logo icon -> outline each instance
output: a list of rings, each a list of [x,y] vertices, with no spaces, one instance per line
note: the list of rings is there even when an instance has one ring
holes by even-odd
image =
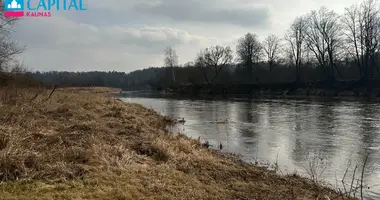
[[[4,13],[5,17],[20,17],[24,16],[24,1],[22,0],[4,0]]]

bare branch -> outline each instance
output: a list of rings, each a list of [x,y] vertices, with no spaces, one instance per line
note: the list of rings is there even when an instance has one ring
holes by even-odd
[[[302,62],[302,60],[304,57],[304,48],[305,44],[304,41],[305,37],[304,30],[306,26],[306,22],[304,17],[297,17],[291,25],[290,29],[287,32],[285,36],[285,40],[287,41],[288,45],[288,53],[290,54],[291,62],[296,68],[296,82],[300,82],[300,70]]]
[[[372,0],[366,0],[360,4],[356,4],[346,9],[342,19],[344,26],[344,32],[346,44],[346,50],[349,54],[354,55],[354,59],[359,69],[361,79],[365,81],[372,77],[374,73],[374,70],[378,70],[378,63],[376,58],[380,52],[379,44],[380,40],[380,9],[376,1]]]
[[[173,82],[175,83],[176,82],[174,70],[174,67],[178,65],[178,57],[174,49],[173,50],[170,46],[166,48],[164,52],[165,57],[164,59],[164,63],[166,67],[170,67],[172,71]]]
[[[252,64],[259,61],[261,55],[262,47],[258,39],[256,34],[248,33],[246,35],[238,40],[238,44],[236,48],[236,50],[238,57],[238,61],[244,64]]]
[[[360,182],[360,188],[361,200],[365,199],[363,197],[363,186],[364,188],[363,184],[364,176],[365,168],[369,157],[369,153],[368,155],[366,155],[363,165],[362,170]]]
[[[4,0],[0,0],[0,72],[2,71],[6,71],[9,63],[19,54],[21,54],[25,49],[25,47],[19,47],[18,44],[11,39],[12,29],[13,26],[15,22],[19,20],[19,18],[15,18],[5,17],[4,14]]]
[[[342,42],[341,36],[344,34],[341,31],[341,26],[338,15],[333,11],[328,10],[326,7],[322,7],[317,11],[313,11],[307,16],[305,36],[305,41],[308,48],[314,55],[319,64],[323,69],[331,82],[335,80],[335,71],[337,70],[335,65],[335,61],[337,57],[338,51],[341,46]]]
[[[208,84],[212,84],[213,82],[217,77],[223,68],[224,67],[231,64],[233,59],[232,52],[231,48],[227,46],[228,47],[225,47],[217,45],[218,46],[212,46],[208,48],[207,48],[199,53],[196,60],[196,66],[200,67],[203,73]],[[211,81],[208,80],[205,69],[207,67],[211,67],[214,71],[215,74]]]
[[[279,58],[280,44],[280,40],[277,36],[273,35],[270,35],[263,41],[262,46],[266,55],[268,64],[269,66],[269,70],[272,71],[273,67]]]

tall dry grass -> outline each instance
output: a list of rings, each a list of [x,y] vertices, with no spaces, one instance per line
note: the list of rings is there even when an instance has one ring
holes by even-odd
[[[281,176],[270,170],[243,163],[236,157],[205,148],[196,140],[191,140],[181,135],[174,135],[167,132],[165,128],[172,120],[140,105],[124,103],[105,94],[119,91],[100,88],[74,88],[58,89],[49,97],[52,89],[42,89],[0,88],[0,175],[2,199],[317,199],[327,194],[332,199],[340,196],[332,190],[315,184],[311,181],[297,176]]]

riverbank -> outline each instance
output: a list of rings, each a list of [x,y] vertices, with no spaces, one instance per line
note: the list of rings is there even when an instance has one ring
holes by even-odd
[[[297,84],[293,82],[288,83],[266,84],[225,84],[227,85],[219,84],[205,84],[201,85],[193,84],[181,84],[165,88],[156,88],[159,90],[166,93],[172,93],[176,94],[198,96],[198,95],[205,96],[241,96],[241,95],[254,97],[267,96],[312,96],[335,97],[380,97],[380,81],[372,80],[365,84],[359,81],[338,81],[331,85],[323,82],[299,83]]]
[[[198,141],[189,139],[184,136],[172,134],[165,130],[172,120],[140,105],[124,103],[105,94],[119,92],[119,89],[93,88],[74,88],[58,89],[54,92],[43,89],[12,89],[0,89],[0,123],[0,174],[2,199],[150,199],[313,199],[327,195],[332,199],[339,195],[332,190],[295,175],[282,176],[266,168],[254,166],[240,161],[237,157],[202,147]]]

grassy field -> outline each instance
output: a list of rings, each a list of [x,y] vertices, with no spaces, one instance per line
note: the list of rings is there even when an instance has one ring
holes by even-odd
[[[0,96],[0,199],[28,200],[52,199],[50,200],[67,199],[123,200],[132,199],[288,199],[325,199],[325,194],[332,199],[344,199],[330,188],[314,184],[310,180],[294,175],[283,176],[264,168],[243,163],[236,157],[205,148],[196,140],[191,140],[181,135],[168,133],[165,128],[172,120],[138,104],[128,104],[107,95],[111,92],[118,92],[118,89],[96,88],[74,88],[58,89],[49,97],[51,90],[39,89],[1,88]]]

